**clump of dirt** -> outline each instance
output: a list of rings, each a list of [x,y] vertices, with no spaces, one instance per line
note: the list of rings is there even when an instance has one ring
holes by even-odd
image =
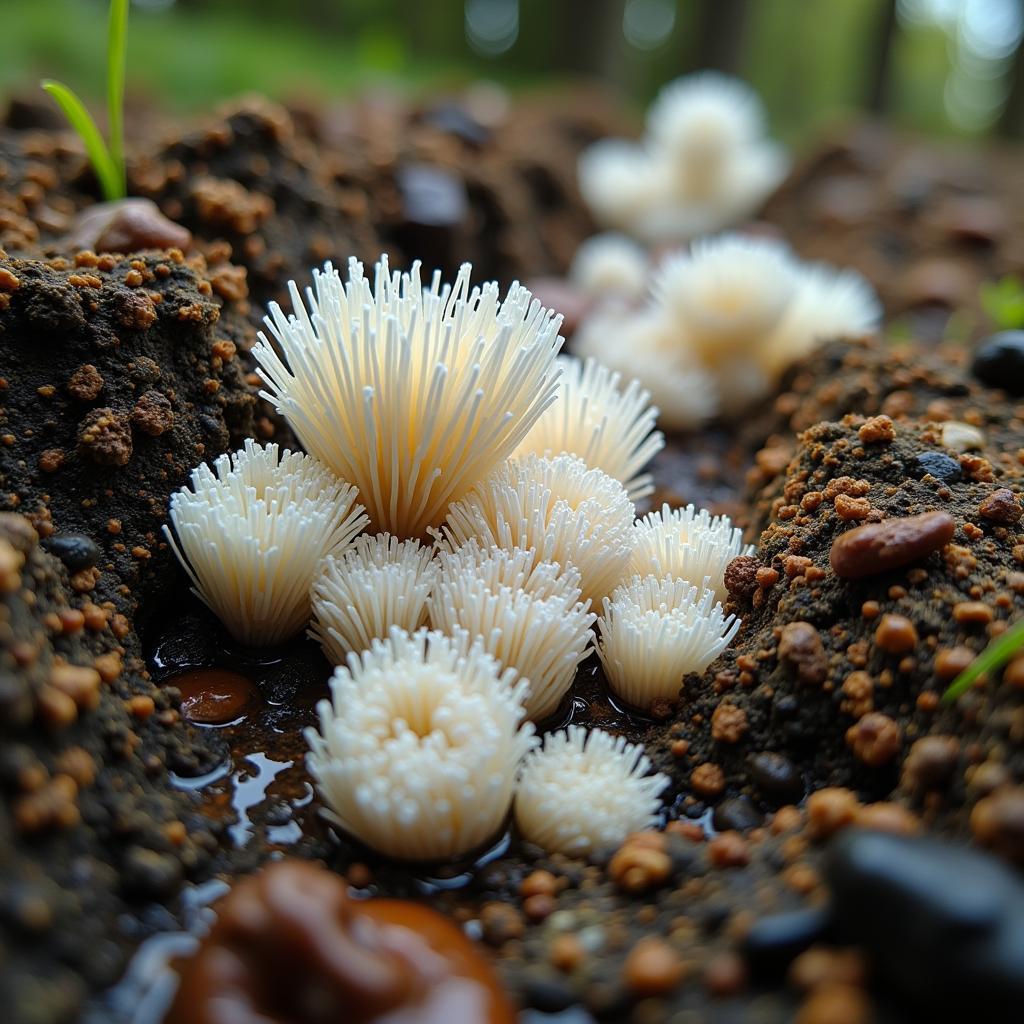
[[[180,251],[125,259],[82,252],[72,258],[42,261],[0,257],[1,490],[4,509],[0,550],[5,566],[2,706],[4,814],[0,820],[4,867],[2,945],[11,1005],[28,1021],[66,1020],[90,989],[110,984],[120,973],[133,936],[114,924],[149,900],[171,898],[184,879],[201,874],[218,844],[216,827],[195,813],[190,799],[168,784],[168,772],[192,776],[210,769],[221,756],[215,741],[196,742],[168,695],[150,682],[135,624],[136,611],[162,589],[169,557],[160,532],[170,493],[184,482],[194,463],[219,453],[252,429],[253,401],[234,359],[235,344],[224,333],[201,258],[187,265]]]

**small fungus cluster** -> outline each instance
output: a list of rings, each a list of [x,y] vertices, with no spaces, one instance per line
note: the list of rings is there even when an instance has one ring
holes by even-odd
[[[711,71],[681,78],[664,86],[647,114],[645,136],[638,142],[613,139],[600,140],[583,153],[579,164],[580,191],[598,223],[653,244],[678,243],[737,224],[755,212],[767,195],[780,183],[788,165],[782,149],[765,136],[764,112],[756,93],[742,82]]]
[[[787,367],[825,340],[866,336],[877,330],[882,309],[871,287],[857,272],[801,262],[782,243],[770,239],[728,234],[695,241],[687,250],[666,256],[655,274],[650,296],[638,306],[611,302],[596,305],[575,336],[576,351],[620,372],[627,369],[643,383],[660,409],[660,424],[669,429],[692,429],[716,415],[737,416],[768,395]]]
[[[685,674],[702,671],[733,638],[740,624],[721,607],[724,566],[744,548],[730,522],[691,507],[637,518],[633,499],[653,489],[644,466],[664,444],[647,391],[597,362],[557,358],[559,321],[516,284],[502,300],[494,283],[471,288],[467,265],[450,288],[436,274],[424,289],[417,265],[407,274],[392,273],[382,256],[372,288],[355,260],[344,284],[329,263],[303,301],[293,283],[291,316],[274,305],[266,322],[272,334],[253,349],[270,398],[311,454],[290,454],[249,441],[243,451],[194,470],[192,485],[172,498],[170,541],[199,595],[240,642],[255,646],[282,643],[306,627],[334,666],[330,699],[319,704],[319,729],[307,729],[308,766],[334,824],[389,857],[427,861],[463,856],[497,837],[512,811],[524,836],[549,848],[581,856],[612,845],[654,821],[666,779],[652,776],[642,750],[595,729],[551,733],[539,749],[534,723],[551,723],[565,705],[579,665],[596,650],[614,692],[639,709],[678,696]]]

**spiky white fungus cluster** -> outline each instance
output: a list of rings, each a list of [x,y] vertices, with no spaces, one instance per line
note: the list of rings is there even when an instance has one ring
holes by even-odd
[[[787,162],[781,148],[766,137],[763,111],[756,93],[741,82],[711,71],[681,78],[663,87],[648,113],[646,134],[637,144],[615,139],[597,142],[582,154],[579,165],[580,190],[596,219],[605,226],[626,232],[649,243],[680,242],[736,224],[753,214],[786,173]]]
[[[573,454],[542,457],[531,455],[508,460],[458,502],[452,502],[441,534],[452,549],[474,538],[486,547],[535,549],[538,559],[574,567],[580,572],[582,598],[597,603],[617,585],[630,558],[634,507],[622,485],[600,470],[590,468]]]
[[[649,404],[650,394],[633,378],[625,388],[620,388],[622,376],[590,358],[583,362],[571,357],[558,357],[562,370],[556,399],[533,426],[516,451],[517,456],[533,453],[549,456],[566,453],[578,456],[590,467],[599,469],[623,484],[632,501],[653,491],[652,476],[641,471],[664,445],[664,434],[654,430],[658,409]]]
[[[319,728],[305,731],[310,750],[306,761],[335,824],[376,851],[396,858],[425,861],[454,858],[472,851],[496,836],[510,811],[518,764],[536,742],[532,723],[523,724],[526,681],[515,681],[515,670],[500,670],[497,662],[464,633],[453,638],[423,629],[412,635],[394,629],[386,641],[375,641],[370,650],[350,655],[331,680],[332,700],[318,704]]]
[[[385,254],[377,265],[372,286],[358,260],[350,259],[347,283],[328,262],[303,300],[294,282],[289,285],[293,313],[287,316],[275,302],[265,322],[278,347],[263,334],[252,351],[267,389],[264,395],[285,417],[307,450],[358,487],[374,528],[404,538],[422,537],[443,519],[449,502],[467,492],[512,452],[555,396],[560,317],[542,308],[528,290],[514,283],[502,301],[495,282],[470,288],[470,265],[462,265],[453,286],[443,285],[437,272],[427,289],[421,285],[419,262],[406,274],[392,273]]]
[[[471,544],[452,553],[440,553],[441,572],[430,598],[430,625],[450,635],[461,629],[480,639],[486,651],[529,683],[525,712],[533,721],[541,721],[555,713],[573,682],[577,666],[589,655],[596,615],[589,611],[589,603],[580,602],[578,570],[538,561],[533,551],[490,549]],[[502,581],[518,577],[524,585],[511,587]]]
[[[712,589],[718,601],[725,602],[727,595],[724,582],[725,568],[732,559],[742,554],[753,554],[753,546],[743,544],[741,530],[734,527],[728,516],[713,516],[705,509],[697,509],[693,504],[674,510],[664,503],[660,510],[649,513],[635,524],[633,550],[629,569],[636,575],[675,578]]]
[[[592,236],[581,243],[574,255],[569,273],[571,282],[590,298],[597,300],[616,298],[626,300],[640,299],[649,287],[650,259],[643,247],[625,234],[607,232]]]
[[[370,649],[373,638],[386,639],[392,626],[413,632],[427,621],[427,601],[437,573],[432,550],[415,540],[400,541],[389,534],[362,535],[342,556],[326,558],[312,588],[313,623],[309,632],[321,645],[332,664],[342,664],[349,652]]]
[[[734,615],[726,616],[713,591],[675,578],[637,577],[614,592],[611,599],[604,602],[604,613],[598,621],[600,636],[596,649],[612,690],[631,706],[648,710],[657,699],[676,700],[685,674],[703,672],[734,638],[740,624]]]
[[[308,455],[279,451],[277,445],[260,446],[250,439],[242,451],[218,457],[212,467],[202,464],[191,473],[192,490],[185,486],[171,497],[170,517],[175,532],[163,527],[170,544],[192,582],[194,590],[239,642],[254,646],[266,646],[286,640],[304,628],[310,617],[310,587],[320,562],[326,555],[341,553],[368,521],[360,505],[355,504],[357,489],[336,478],[329,469]]]
[[[766,395],[788,365],[825,339],[870,335],[879,323],[882,308],[870,286],[855,272],[799,262],[786,247],[774,240],[733,235],[698,240],[688,251],[667,258],[654,279],[650,301],[635,311],[597,308],[575,335],[576,352],[584,356],[593,356],[612,369],[638,377],[661,409],[660,424],[666,428],[691,429],[717,413],[737,416]]]
[[[547,735],[542,750],[535,750],[525,759],[515,800],[515,818],[523,837],[549,851],[579,857],[620,845],[629,834],[654,826],[660,805],[659,796],[670,780],[662,774],[650,775],[651,764],[641,747],[597,729],[588,732],[579,726],[570,726],[567,731]]]

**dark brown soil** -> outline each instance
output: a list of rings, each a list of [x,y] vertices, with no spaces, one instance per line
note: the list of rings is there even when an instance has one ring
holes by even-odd
[[[368,129],[364,112],[293,111],[251,102],[173,140],[139,149],[131,182],[195,234],[195,252],[108,256],[57,252],[73,217],[95,191],[78,155],[50,128],[0,130],[0,240],[38,258],[0,258],[0,596],[0,953],[4,1004],[15,1024],[71,1021],[88,998],[92,1021],[126,1021],[124,987],[104,995],[139,942],[192,924],[199,881],[234,878],[283,853],[323,861],[357,892],[426,898],[487,944],[520,1005],[570,1020],[798,1020],[803,1024],[914,1019],[925,1001],[887,983],[871,942],[840,947],[844,923],[829,916],[824,841],[852,824],[970,841],[1011,862],[1024,862],[1024,661],[946,706],[940,696],[956,670],[1020,613],[1024,563],[1020,517],[1024,409],[971,377],[964,349],[873,343],[827,346],[792,373],[773,407],[736,431],[673,441],[656,463],[657,500],[694,501],[740,514],[758,551],[730,574],[733,602],[745,624],[735,644],[703,678],[686,679],[681,702],[644,721],[614,708],[595,664],[585,665],[563,716],[639,738],[673,781],[663,829],[585,863],[545,855],[509,834],[475,863],[411,869],[381,861],[325,827],[303,766],[302,730],[326,690],[327,664],[309,640],[258,657],[231,644],[183,586],[160,535],[169,496],[196,463],[278,427],[256,406],[245,360],[260,305],[322,258],[373,257],[381,244],[444,266],[472,257],[483,275],[507,278],[561,270],[586,227],[571,180],[576,151],[601,129],[592,112],[517,112],[493,132],[442,108],[398,109]],[[876,280],[891,277],[892,262],[943,248],[923,227],[942,197],[990,187],[930,166],[923,205],[882,231],[890,207],[872,207],[861,245],[859,218],[848,217],[850,255],[807,248],[822,226],[797,201],[823,176],[875,174],[897,158],[872,136],[856,135],[803,169],[769,206],[769,215],[794,232],[801,253],[858,263]],[[951,544],[901,568],[849,581],[831,570],[830,547],[846,529],[938,509],[956,526]],[[240,671],[259,691],[233,725],[196,729],[182,719],[174,675],[202,667]],[[978,275],[1015,267],[1009,243],[972,240],[964,256]],[[426,223],[412,208],[418,188],[465,196],[446,223]],[[969,450],[948,447],[951,421],[980,431]]]

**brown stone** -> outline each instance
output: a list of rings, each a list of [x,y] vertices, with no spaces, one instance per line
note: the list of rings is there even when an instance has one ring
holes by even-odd
[[[920,560],[949,543],[955,531],[955,522],[949,514],[941,511],[932,511],[915,516],[868,523],[839,535],[832,545],[829,558],[832,567],[836,574],[848,579],[858,579],[899,568]]]
[[[88,249],[98,252],[130,253],[148,249],[179,249],[187,252],[192,242],[191,232],[165,217],[153,201],[142,198],[128,198],[90,206],[76,218],[66,243],[68,249]]]
[[[795,673],[800,682],[809,685],[819,685],[825,680],[827,673],[827,659],[819,633],[810,623],[802,621],[790,622],[783,628],[778,647],[778,656],[780,661],[788,665]]]
[[[1024,512],[1015,494],[1007,488],[999,488],[993,492],[982,501],[978,508],[979,515],[993,522],[1006,525],[1011,525],[1019,522]]]

